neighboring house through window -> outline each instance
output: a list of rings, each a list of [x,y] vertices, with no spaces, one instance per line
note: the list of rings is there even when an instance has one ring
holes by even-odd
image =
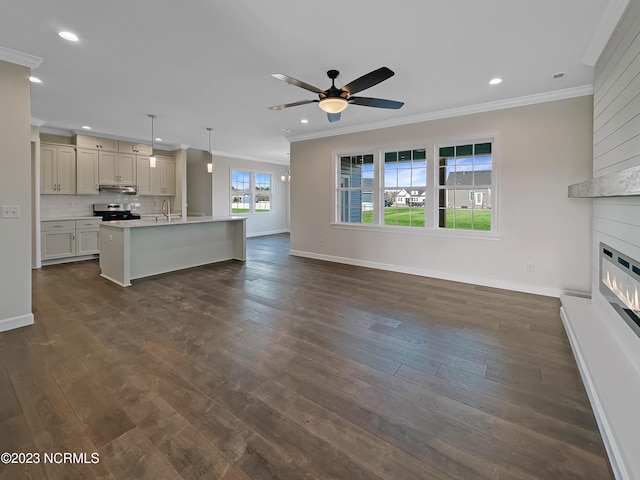
[[[351,224],[366,224],[401,227],[406,226],[439,229],[474,230],[489,232],[495,231],[494,185],[492,141],[485,141],[451,146],[431,145],[425,148],[418,148],[337,156],[336,219],[338,223]]]

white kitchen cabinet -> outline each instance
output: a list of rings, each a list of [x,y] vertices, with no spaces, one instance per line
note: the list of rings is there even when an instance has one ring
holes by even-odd
[[[43,261],[75,256],[76,249],[75,234],[75,220],[67,220],[65,221],[45,221],[41,222],[41,255]]]
[[[136,165],[137,187],[137,191],[138,195],[148,196],[153,194],[151,186],[151,171],[149,157],[147,156],[136,156]]]
[[[173,158],[156,156],[156,168],[151,168],[151,190],[153,195],[171,196],[175,196],[175,161]]]
[[[98,172],[100,184],[115,185],[123,184],[130,185],[135,185],[135,155],[98,151]]]
[[[151,145],[147,144],[138,143],[122,141],[118,141],[118,151],[121,153],[130,153],[138,155],[151,155],[152,150]]]
[[[40,185],[40,194],[76,194],[76,152],[74,146],[47,144],[41,144],[40,155],[40,168],[41,172]]]
[[[85,135],[75,135],[76,146],[79,148],[93,149],[97,150],[114,152],[118,152],[118,140],[96,137]]]
[[[99,235],[101,218],[96,219],[75,220],[75,255],[77,256],[93,254],[99,254]]]
[[[83,194],[93,194],[97,195],[99,192],[98,185],[99,181],[98,172],[98,151],[94,150],[78,149],[76,161],[77,165],[77,172],[76,176],[77,182],[77,187],[76,192],[78,195]]]

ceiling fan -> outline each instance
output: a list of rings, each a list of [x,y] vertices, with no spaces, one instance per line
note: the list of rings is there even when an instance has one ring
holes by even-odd
[[[350,104],[372,107],[392,109],[400,109],[405,103],[385,99],[351,96],[354,94],[378,84],[394,75],[393,71],[386,67],[382,67],[358,78],[340,88],[335,87],[335,80],[340,72],[336,70],[330,70],[326,73],[333,83],[329,89],[323,90],[289,76],[280,73],[272,74],[273,77],[317,94],[319,98],[315,100],[305,100],[269,107],[270,110],[281,110],[285,108],[312,103],[319,103],[319,107],[327,113],[329,122],[335,122],[340,120],[341,112]]]

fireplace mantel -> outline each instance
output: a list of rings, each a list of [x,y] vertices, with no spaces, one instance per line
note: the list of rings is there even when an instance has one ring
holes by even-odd
[[[635,166],[630,168],[608,174],[583,182],[568,186],[568,196],[571,198],[592,198],[607,197],[630,196],[640,196],[640,166]]]

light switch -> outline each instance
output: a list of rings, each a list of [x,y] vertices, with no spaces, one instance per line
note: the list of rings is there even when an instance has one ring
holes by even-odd
[[[1,215],[2,218],[19,218],[20,216],[20,207],[11,205],[9,206],[2,206]]]

